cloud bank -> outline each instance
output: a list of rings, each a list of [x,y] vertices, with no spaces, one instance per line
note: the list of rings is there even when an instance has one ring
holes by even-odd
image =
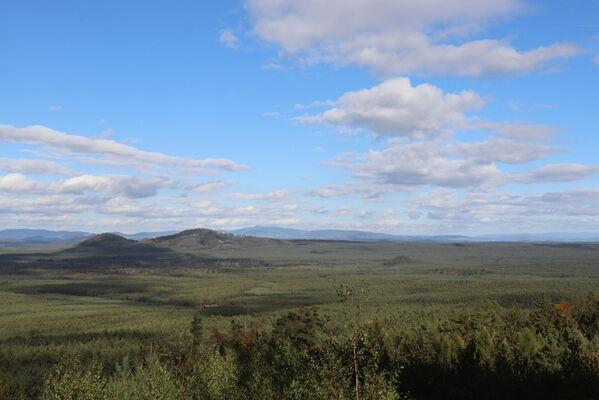
[[[367,68],[376,74],[385,77],[402,74],[434,75],[482,76],[505,75],[533,71],[546,67],[556,60],[570,58],[582,52],[576,44],[564,42],[550,44],[527,50],[517,50],[505,39],[482,39],[468,40],[472,35],[484,33],[484,27],[492,23],[527,13],[527,7],[519,0],[461,0],[450,2],[439,0],[408,0],[399,2],[394,0],[334,0],[323,2],[316,0],[301,1],[285,0],[249,0],[247,4],[253,24],[253,31],[261,38],[280,47],[284,52],[302,57],[302,63],[310,64],[328,62],[344,65],[354,65]]]

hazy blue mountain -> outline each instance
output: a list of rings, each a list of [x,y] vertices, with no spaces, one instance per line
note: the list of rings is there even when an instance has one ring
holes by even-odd
[[[0,242],[7,245],[20,244],[42,244],[65,243],[76,243],[95,236],[95,233],[84,232],[80,231],[55,231],[39,229],[7,229],[0,231]],[[116,232],[114,233],[129,239],[139,241],[172,234],[178,231],[163,231],[161,232],[144,232],[132,234],[124,234]]]
[[[287,240],[296,239],[323,240],[338,240],[361,241],[397,241],[402,239],[398,236],[386,234],[351,230],[316,230],[312,231],[275,227],[256,226],[237,230],[225,231],[228,233],[239,235],[262,237],[274,239],[283,239]]]
[[[157,237],[170,235],[178,233],[180,231],[161,231],[159,232],[143,232],[131,234],[126,234],[118,232],[113,232],[113,233],[128,239],[133,240],[140,241],[155,238]]]
[[[592,233],[584,232],[580,233],[548,232],[550,233],[532,234],[523,233],[519,234],[495,234],[478,236],[475,238],[479,241],[506,241],[517,242],[546,241],[567,242],[590,241],[599,241],[599,233]]]
[[[0,231],[0,241],[7,242],[11,242],[29,244],[45,243],[68,242],[68,243],[81,241],[94,235],[88,232],[72,231],[54,231],[38,229],[7,229]]]
[[[294,229],[277,227],[259,226],[254,226],[235,230],[223,231],[225,233],[230,233],[236,235],[255,236],[276,239],[283,239],[287,240],[292,239],[305,239],[309,231]]]
[[[262,237],[274,239],[284,239],[288,240],[295,239],[320,240],[337,240],[360,241],[470,241],[474,239],[465,236],[451,235],[429,236],[408,236],[353,230],[312,230],[314,231],[284,228],[273,226],[257,226],[227,231],[224,232],[237,235],[241,235]]]
[[[517,233],[513,234],[495,234],[475,236],[451,235],[396,235],[354,230],[304,230],[285,228],[273,226],[256,226],[246,228],[221,232],[242,236],[251,236],[275,239],[291,240],[295,239],[318,240],[376,241],[407,241],[430,242],[541,242],[549,241],[554,242],[583,242],[594,241],[599,242],[599,233],[563,233],[557,232],[538,234]],[[75,231],[55,231],[39,229],[9,229],[0,231],[0,244],[8,245],[19,244],[37,244],[74,243],[82,241],[95,235],[94,233]],[[112,232],[129,240],[140,241],[177,234],[179,231],[163,231],[159,232],[143,232],[131,234]]]
[[[489,241],[524,242],[563,241],[567,242],[580,241],[599,241],[599,233],[569,233],[515,234],[500,234],[473,236],[455,235],[396,235],[353,230],[314,230],[314,231],[285,228],[273,226],[256,226],[223,232],[234,234],[279,239],[345,240],[352,241],[410,241],[433,242],[482,242]]]

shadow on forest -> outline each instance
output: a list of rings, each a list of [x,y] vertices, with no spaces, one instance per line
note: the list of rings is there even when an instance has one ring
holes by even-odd
[[[207,307],[203,307],[200,312],[204,316],[233,316],[252,315],[289,309],[302,306],[309,307],[318,305],[319,306],[334,303],[338,301],[336,295],[320,290],[321,294],[316,296],[312,293],[280,293],[264,295],[257,295],[253,294],[247,295],[249,304],[238,303],[234,303],[227,305],[218,305]]]
[[[62,334],[52,334],[44,335],[33,332],[26,336],[17,336],[2,340],[0,340],[0,345],[20,345],[37,346],[60,345],[78,343],[86,343],[101,340],[128,340],[139,341],[150,340],[156,337],[157,333],[153,331],[122,329],[118,330],[101,332],[85,332]]]

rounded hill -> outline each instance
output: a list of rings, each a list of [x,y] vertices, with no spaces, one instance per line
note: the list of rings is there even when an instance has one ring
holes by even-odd
[[[182,245],[190,245],[212,247],[216,247],[229,241],[234,235],[224,234],[208,229],[199,228],[197,229],[192,229],[183,231],[176,234],[164,236],[146,240],[141,243],[148,244],[160,244],[164,245],[166,244],[175,247]]]
[[[111,233],[104,233],[97,235],[90,238],[77,244],[76,247],[90,247],[94,248],[109,247],[130,247],[135,245],[136,241],[130,240],[118,235]]]

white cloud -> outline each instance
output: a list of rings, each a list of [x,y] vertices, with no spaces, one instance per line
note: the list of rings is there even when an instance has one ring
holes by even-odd
[[[391,215],[395,215],[396,213],[395,211],[391,209],[387,209],[381,213],[381,217],[384,218]]]
[[[305,123],[329,124],[350,130],[366,128],[375,136],[396,136],[386,140],[386,148],[382,150],[371,150],[364,154],[348,153],[339,155],[324,164],[348,169],[352,177],[360,180],[342,185],[330,185],[306,191],[308,195],[326,198],[350,196],[362,197],[365,201],[375,201],[388,194],[411,191],[424,186],[489,190],[512,183],[564,182],[585,179],[595,173],[595,167],[567,164],[546,166],[532,172],[504,172],[505,164],[519,165],[547,159],[556,153],[569,152],[567,148],[547,144],[557,138],[560,128],[549,125],[485,121],[476,116],[468,116],[466,112],[480,109],[484,102],[476,92],[446,93],[434,86],[425,84],[413,86],[408,78],[395,78],[368,89],[344,93],[329,110],[313,115],[306,115],[296,118]],[[483,140],[463,139],[455,135],[458,130]]]
[[[380,197],[389,194],[400,191],[407,191],[413,188],[403,187],[398,185],[388,184],[381,184],[374,182],[346,182],[348,183],[337,185],[332,185],[311,189],[304,191],[304,194],[308,196],[324,198],[345,197],[360,197],[366,201],[378,201]]]
[[[359,210],[353,215],[357,218],[362,219],[371,219],[375,214],[375,212],[367,210],[361,209],[363,210]]]
[[[290,0],[250,0],[247,5],[254,19],[254,30],[266,40],[278,43],[288,51],[307,50],[319,42],[346,39],[359,33],[376,31],[381,32],[393,31],[418,30],[435,24],[447,24],[454,29],[459,26],[475,28],[480,22],[491,18],[511,16],[522,11],[522,6],[518,0],[485,0],[481,1],[469,0],[457,0],[450,4],[442,0],[409,0],[400,2],[392,0],[331,0],[324,2],[313,0],[298,2]]]
[[[235,193],[229,194],[228,197],[239,199],[250,200],[280,200],[288,197],[289,193],[286,189],[279,190],[262,194],[257,194]]]
[[[504,122],[499,123],[491,122],[484,122],[472,125],[470,129],[485,130],[490,130],[496,135],[519,140],[548,141],[553,140],[561,129],[557,127],[549,125],[539,124],[534,125],[528,124]]]
[[[560,192],[524,194],[508,193],[486,193],[468,192],[460,194],[457,190],[439,189],[419,196],[411,200],[410,204],[411,214],[416,218],[423,216],[436,220],[455,221],[462,229],[468,224],[492,224],[495,230],[520,229],[524,226],[531,230],[536,230],[537,226],[549,222],[553,223],[558,221],[557,230],[564,231],[564,220],[574,216],[599,216],[599,188],[586,188]],[[582,221],[570,220],[573,225]],[[594,220],[594,225],[598,226],[599,220]],[[572,225],[567,228],[572,230]]]
[[[384,82],[372,88],[343,94],[335,103],[334,107],[319,114],[297,117],[299,121],[306,123],[324,123],[345,126],[367,127],[376,135],[395,135],[413,138],[428,138],[450,132],[454,129],[462,129],[467,127],[467,118],[464,113],[480,109],[484,103],[480,96],[476,93],[471,91],[463,91],[459,93],[443,93],[441,89],[428,84],[413,86],[408,78],[396,78]]]
[[[371,88],[344,93],[337,101],[326,101],[329,109],[317,114],[309,114],[293,118],[297,121],[308,124],[325,124],[334,125],[338,133],[351,135],[356,134],[367,128],[376,136],[399,136],[411,139],[433,139],[454,134],[456,130],[473,131],[487,131],[494,135],[521,141],[530,141],[543,142],[555,140],[562,129],[558,127],[544,124],[530,124],[518,122],[494,122],[482,120],[478,117],[466,113],[480,110],[484,105],[484,101],[478,93],[467,90],[457,93],[445,93],[438,87],[427,84],[412,86],[409,78],[395,78],[383,82]]]
[[[18,173],[13,173],[0,177],[0,192],[21,193],[27,192],[28,193],[38,193],[42,191],[43,183],[41,182],[29,179],[28,177],[22,174]]]
[[[533,161],[543,160],[556,153],[567,152],[566,148],[535,143],[523,142],[516,140],[512,140],[492,138],[481,142],[458,143],[439,147],[439,154],[451,158],[461,158],[469,160],[474,163],[490,164],[497,162],[512,164],[521,164]]]
[[[50,195],[41,197],[29,198],[14,198],[0,195],[0,214],[9,213],[13,213],[24,219],[24,214],[36,214],[46,218],[51,217],[57,222],[64,218],[68,218],[70,214],[92,211],[95,207],[99,207],[107,199],[103,198],[76,198],[60,195]],[[16,226],[22,226],[21,224]]]
[[[222,30],[219,36],[219,42],[230,48],[234,49],[238,47],[239,43],[239,38],[229,29],[226,29]]]
[[[56,106],[50,106],[49,109],[51,111],[62,111],[63,107],[59,105],[54,105]]]
[[[93,175],[82,175],[77,177],[71,178],[59,184],[57,190],[63,193],[80,194],[89,192],[104,193],[116,195],[123,195],[130,198],[139,198],[148,197],[156,195],[159,189],[169,185],[164,179],[156,177],[145,177],[127,176],[109,175],[105,176]]]
[[[519,52],[507,44],[496,40],[479,40],[466,43],[458,46],[449,44],[433,46],[421,37],[420,44],[413,48],[404,50],[381,51],[377,49],[366,48],[348,56],[334,55],[330,60],[342,62],[346,61],[370,68],[379,75],[388,76],[401,74],[477,76],[505,75],[539,70],[555,59],[570,58],[583,52],[576,45],[568,43],[560,43],[524,52]]]
[[[538,168],[531,172],[531,173],[516,177],[519,182],[528,183],[553,182],[568,182],[582,180],[599,173],[599,166],[590,166],[579,164],[550,164]]]
[[[358,178],[379,183],[399,185],[409,188],[413,188],[425,185],[430,185],[448,187],[474,187],[486,185],[494,185],[501,180],[501,173],[493,163],[485,162],[477,162],[471,159],[461,158],[457,159],[446,156],[443,149],[427,143],[414,143],[379,151],[371,151],[364,156],[363,162],[351,165],[352,175]]]
[[[288,205],[284,205],[281,209],[284,211],[294,211],[298,210],[299,207],[298,204],[286,204]]]
[[[51,161],[41,160],[20,159],[6,158],[0,158],[0,171],[13,173],[32,174],[43,174],[67,176],[79,175],[76,171],[66,167],[59,163]]]
[[[276,219],[272,222],[277,225],[283,225],[287,226],[290,225],[294,225],[302,222],[302,220],[297,218],[279,218],[281,219]]]
[[[202,183],[197,185],[193,187],[192,192],[199,193],[203,194],[216,192],[221,190],[225,188],[236,184],[238,182],[233,180],[225,181],[220,180],[216,181],[211,181]]]
[[[480,33],[485,25],[491,22],[523,13],[526,7],[519,0],[460,0],[449,2],[442,0],[408,0],[404,1],[386,0],[332,0],[324,2],[316,0],[299,1],[289,0],[248,0],[248,8],[252,18],[254,32],[265,41],[278,44],[285,52],[302,56],[305,63],[326,62],[364,66],[383,76],[402,74],[450,74],[470,76],[509,74],[539,69],[555,59],[571,57],[582,52],[575,44],[557,43],[525,51],[518,51],[505,41],[490,39],[468,41],[463,39],[469,35]]]
[[[395,191],[410,191],[422,186],[435,186],[457,188],[493,187],[514,181],[531,180],[541,176],[542,172],[525,176],[504,174],[495,163],[521,164],[543,159],[554,153],[564,151],[562,148],[532,143],[501,139],[491,139],[482,142],[460,143],[428,142],[392,143],[390,147],[380,151],[371,150],[365,154],[349,154],[338,156],[329,162],[329,165],[350,168],[353,177],[363,180],[364,184],[357,187],[348,186],[337,188],[322,188],[311,193],[325,197],[342,196],[359,189],[363,195],[365,190],[371,188],[372,195],[391,193]]]
[[[22,143],[41,146],[47,150],[69,154],[98,155],[125,162],[143,162],[152,164],[176,166],[189,168],[193,167],[218,169],[228,171],[245,171],[250,167],[238,164],[228,159],[216,158],[197,159],[186,157],[169,156],[158,152],[151,152],[145,151],[107,139],[97,139],[63,133],[43,126],[30,126],[23,128],[18,128],[8,125],[0,125],[0,141],[8,143]]]
[[[599,53],[593,58],[593,62],[597,65],[599,66]]]
[[[122,195],[131,198],[139,198],[148,197],[156,195],[159,189],[170,185],[166,180],[156,177],[142,177],[122,175],[90,175],[86,174],[59,181],[43,181],[31,179],[25,175],[18,173],[13,173],[0,177],[0,192],[9,193],[15,193],[27,195],[39,195],[66,194],[81,195],[87,193],[95,193],[107,195]]]

